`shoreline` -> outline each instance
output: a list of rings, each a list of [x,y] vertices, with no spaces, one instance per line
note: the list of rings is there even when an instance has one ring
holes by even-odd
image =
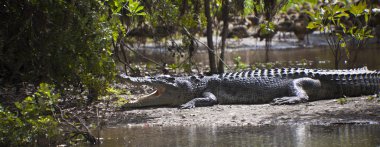
[[[275,105],[275,106],[267,104],[253,105],[218,105],[207,107],[198,107],[191,109],[163,108],[149,108],[132,110],[128,110],[116,112],[110,116],[104,116],[108,118],[108,126],[126,125],[130,127],[148,127],[161,126],[165,127],[176,126],[249,126],[276,125],[296,125],[300,124],[311,125],[355,124],[380,124],[380,103],[377,97],[370,101],[367,95],[359,97],[347,98],[347,104],[339,104],[336,99],[316,101],[293,105]]]

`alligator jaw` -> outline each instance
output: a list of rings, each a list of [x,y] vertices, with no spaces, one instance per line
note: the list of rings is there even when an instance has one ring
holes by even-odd
[[[159,88],[155,88],[155,90],[151,93],[147,95],[142,98],[141,97],[139,101],[143,101],[145,99],[153,98],[154,97],[158,97],[162,95],[162,94],[165,90],[165,88],[161,87]]]
[[[157,87],[159,88],[154,87],[155,89],[156,90],[147,95],[137,99],[137,100],[129,102],[130,103],[125,104],[125,107],[140,107],[151,106],[158,105],[161,103],[159,102],[164,102],[164,101],[160,99],[160,95],[161,97],[164,92],[165,92],[165,88],[163,87]]]
[[[128,76],[125,74],[121,74],[117,77],[123,81],[128,82],[126,83],[130,83],[134,85],[150,85],[152,84],[152,80],[147,77],[132,77]]]

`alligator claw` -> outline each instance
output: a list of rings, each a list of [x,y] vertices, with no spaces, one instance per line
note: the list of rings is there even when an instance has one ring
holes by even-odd
[[[188,109],[195,108],[195,104],[193,103],[187,103],[182,105],[178,108],[181,109]]]
[[[271,105],[277,105],[292,104],[296,104],[302,102],[302,99],[298,97],[284,97],[280,98],[275,98],[271,103]]]

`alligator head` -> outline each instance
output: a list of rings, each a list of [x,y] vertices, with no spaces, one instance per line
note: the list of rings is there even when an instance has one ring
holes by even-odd
[[[156,106],[178,106],[186,102],[193,97],[185,92],[191,91],[191,83],[186,80],[177,79],[173,77],[168,76],[146,77],[131,77],[124,75],[120,75],[121,79],[124,81],[137,86],[143,85],[147,85],[154,88],[154,92],[151,93],[144,97],[139,98],[135,101],[132,101],[126,104],[124,107],[129,108],[143,107]]]

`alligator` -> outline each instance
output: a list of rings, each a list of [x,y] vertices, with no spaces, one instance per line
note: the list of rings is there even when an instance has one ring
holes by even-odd
[[[180,108],[185,109],[203,106],[211,106],[217,104],[255,104],[270,103],[274,105],[289,104],[295,104],[310,101],[367,95],[378,94],[380,82],[380,71],[369,70],[365,67],[362,68],[338,70],[316,69],[292,68],[270,69],[260,69],[230,73],[216,74],[209,76],[199,75],[176,77],[161,75],[163,76],[145,77],[131,77],[124,74],[119,76],[122,80],[136,86],[145,85],[153,87],[155,91],[145,97],[130,102],[125,105],[126,108],[132,108],[156,106],[176,106]]]

